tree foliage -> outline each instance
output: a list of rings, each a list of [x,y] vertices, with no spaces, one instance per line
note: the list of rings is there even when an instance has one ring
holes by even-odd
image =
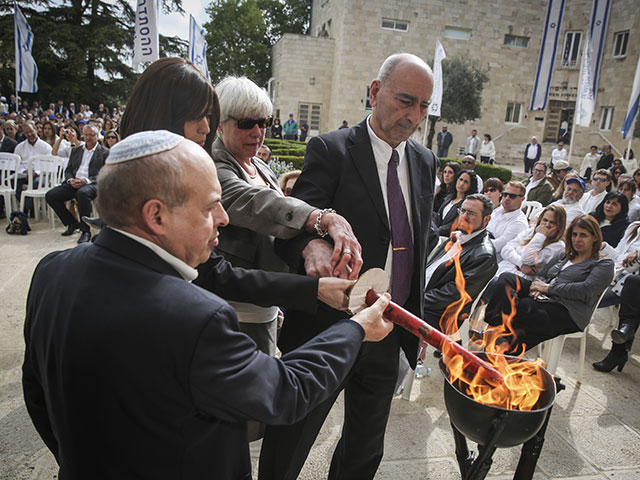
[[[61,99],[94,105],[101,103],[112,105],[124,103],[137,77],[130,66],[132,53],[135,12],[129,0],[66,0],[62,1],[36,0],[25,5],[19,4],[34,33],[33,55],[39,69],[38,80],[39,91],[35,94],[19,94],[26,99],[38,98],[50,101]],[[6,95],[14,91],[15,74],[14,65],[14,53],[13,2],[0,2],[0,46],[0,64],[4,66],[0,71],[0,89]],[[174,54],[185,54],[184,42],[176,38],[166,38],[160,37],[160,55]],[[182,11],[181,0],[163,0],[164,12]]]
[[[271,75],[271,46],[285,33],[303,33],[308,29],[311,10],[311,0],[213,0],[206,10],[211,19],[203,26],[207,31],[206,38],[209,46],[207,57],[211,78],[214,83],[228,75],[243,75],[255,81],[258,85],[265,86]]]

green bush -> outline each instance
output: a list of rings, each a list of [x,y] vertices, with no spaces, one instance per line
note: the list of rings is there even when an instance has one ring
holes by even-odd
[[[299,156],[287,155],[278,155],[274,153],[274,157],[283,162],[291,163],[295,169],[302,170],[304,163],[304,155]]]
[[[512,171],[506,168],[488,164],[477,163],[474,171],[484,180],[494,177],[499,179],[505,184],[512,179]],[[452,162],[460,163],[459,158],[440,158],[441,170],[447,163]]]

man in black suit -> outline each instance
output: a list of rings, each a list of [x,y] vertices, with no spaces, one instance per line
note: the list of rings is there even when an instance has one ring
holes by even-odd
[[[46,256],[36,268],[29,294],[25,327],[26,348],[23,369],[23,387],[27,409],[39,433],[60,464],[59,478],[70,480],[138,478],[167,479],[251,479],[246,419],[283,423],[296,421],[338,386],[354,363],[362,340],[380,341],[393,327],[381,317],[387,298],[350,319],[344,319],[302,348],[278,360],[257,351],[254,341],[240,332],[235,312],[224,300],[190,283],[197,274],[194,267],[206,260],[217,241],[218,228],[228,223],[214,164],[201,146],[167,131],[134,133],[114,147],[99,181],[99,210],[108,226],[93,242]]]
[[[109,149],[99,144],[98,139],[99,129],[93,125],[86,125],[83,130],[84,145],[72,148],[67,167],[65,171],[65,181],[60,185],[48,191],[45,197],[47,203],[51,206],[67,229],[62,233],[63,237],[71,235],[79,228],[81,233],[78,243],[88,242],[90,238],[90,226],[81,220],[83,216],[91,217],[91,201],[96,198],[97,192],[96,180],[99,172],[103,166],[109,153]],[[80,218],[79,223],[63,203],[74,198],[78,201],[78,214]]]
[[[534,136],[525,148],[524,155],[524,169],[525,173],[529,173],[532,169],[534,164],[540,160],[541,156],[541,145],[537,141],[537,137]]]
[[[363,270],[381,266],[391,275],[393,299],[420,317],[423,310],[424,269],[428,250],[434,186],[437,162],[432,152],[409,138],[427,114],[433,87],[433,76],[429,67],[417,56],[397,53],[385,61],[370,88],[372,115],[353,128],[334,131],[312,138],[307,147],[303,172],[291,194],[319,208],[333,208],[349,221],[362,247]],[[383,342],[363,345],[357,362],[341,387],[345,389],[345,417],[342,436],[332,459],[330,479],[373,479],[383,453],[384,434],[398,371],[399,347],[403,348],[410,363],[415,367],[418,339],[397,327]],[[268,427],[263,441],[259,472],[260,479],[296,479],[325,418],[337,397],[336,393],[301,421],[290,427]],[[290,264],[314,276],[348,276],[350,272],[341,264],[335,269],[331,268],[331,246],[321,238],[307,234],[279,243],[280,252]],[[340,318],[339,312],[321,307],[313,320],[288,309],[278,345],[283,352],[290,351],[333,324]],[[342,259],[349,258],[354,252],[344,250]]]

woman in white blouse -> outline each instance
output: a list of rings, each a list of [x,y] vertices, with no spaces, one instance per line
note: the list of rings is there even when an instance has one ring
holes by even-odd
[[[480,146],[479,154],[481,162],[486,164],[488,163],[493,164],[495,159],[496,150],[490,134],[486,133],[482,142]]]
[[[536,273],[544,267],[548,261],[565,249],[565,244],[561,239],[564,233],[566,221],[566,213],[563,207],[559,205],[548,205],[538,217],[536,225],[524,231],[504,246],[500,253],[502,260],[499,264],[496,277],[505,272],[510,272],[531,280],[535,277]]]

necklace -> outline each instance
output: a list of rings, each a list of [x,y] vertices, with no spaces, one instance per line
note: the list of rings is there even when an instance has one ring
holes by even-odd
[[[249,177],[249,178],[253,180],[253,179],[257,178],[258,172],[257,167],[256,167],[252,165],[255,173],[253,174],[250,173],[246,167],[245,169],[245,165],[242,165],[242,167],[245,171]]]

